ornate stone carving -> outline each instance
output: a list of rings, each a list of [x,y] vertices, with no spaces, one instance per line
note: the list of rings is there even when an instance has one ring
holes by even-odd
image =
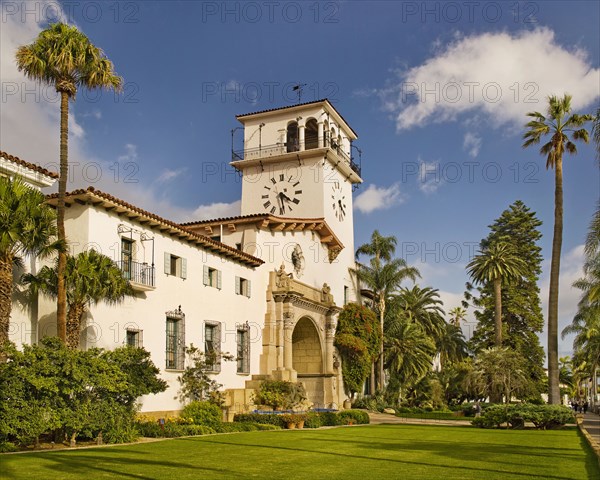
[[[290,281],[292,277],[292,274],[285,271],[285,265],[282,263],[280,267],[277,271],[276,282],[276,287],[283,289],[290,289]]]
[[[332,246],[328,248],[328,258],[330,263],[332,263],[337,257],[341,251],[342,247],[335,245],[337,246]]]
[[[334,299],[332,294],[331,293],[331,289],[328,285],[327,283],[324,283],[322,288],[321,295],[321,301],[324,303],[328,304],[332,304],[334,303]]]
[[[303,273],[305,265],[305,261],[302,250],[299,244],[296,244],[293,251],[291,255],[292,263],[297,277],[300,278]]]
[[[287,312],[283,312],[284,328],[286,329],[290,329],[294,327],[295,321],[295,316],[294,312],[288,311]]]

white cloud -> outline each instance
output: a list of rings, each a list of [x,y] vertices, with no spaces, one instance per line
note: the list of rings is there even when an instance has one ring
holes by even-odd
[[[389,187],[378,187],[374,184],[372,184],[363,192],[357,196],[354,202],[354,207],[363,213],[367,214],[379,209],[388,209],[396,205],[402,204],[406,198],[401,192],[399,183],[395,183]]]
[[[539,28],[532,31],[524,31],[513,35],[505,32],[480,34],[459,38],[420,65],[401,72],[393,87],[380,92],[383,97],[385,107],[395,113],[398,131],[432,123],[454,120],[461,114],[482,112],[493,125],[523,125],[526,111],[545,110],[546,97],[551,94],[570,93],[574,95],[572,104],[575,111],[591,104],[600,94],[600,69],[593,67],[584,51],[577,49],[570,50],[557,43],[553,31],[548,28]]]
[[[468,152],[469,155],[474,158],[478,156],[482,143],[482,138],[475,134],[471,132],[467,132],[464,137],[463,145],[463,149]]]
[[[129,143],[128,143],[126,144],[125,145],[125,153],[119,156],[118,159],[119,162],[134,162],[138,160],[138,158],[137,145]]]
[[[160,175],[156,179],[153,183],[163,184],[171,181],[183,174],[187,169],[184,167],[177,169],[164,169]]]
[[[439,162],[427,162],[418,157],[419,167],[419,190],[424,193],[427,194],[435,193],[440,186],[444,183],[441,174],[441,170]]]
[[[211,204],[198,206],[192,213],[188,221],[222,218],[240,215],[241,207],[241,201],[238,200],[231,203],[217,202]]]

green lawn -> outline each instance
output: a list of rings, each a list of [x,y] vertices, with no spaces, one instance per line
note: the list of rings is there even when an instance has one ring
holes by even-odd
[[[600,478],[600,472],[596,458],[575,429],[556,431],[509,431],[485,430],[463,427],[408,425],[373,425],[314,430],[251,432],[168,440],[152,443],[111,447],[29,454],[6,455],[0,456],[0,477],[19,479],[86,479],[113,478],[168,479],[176,480],[205,478],[314,479],[383,479],[387,478],[418,479],[573,479]]]

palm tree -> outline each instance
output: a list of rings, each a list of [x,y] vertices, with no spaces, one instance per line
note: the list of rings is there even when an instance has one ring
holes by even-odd
[[[461,321],[464,321],[466,319],[467,311],[462,307],[458,306],[451,309],[448,313],[450,317],[450,323],[456,327],[460,327]]]
[[[71,348],[75,349],[79,347],[80,330],[82,318],[88,306],[104,302],[111,304],[116,304],[122,301],[126,295],[132,295],[132,290],[128,280],[124,277],[122,272],[110,258],[92,249],[81,253],[74,257],[67,255],[66,276],[66,288],[68,309],[67,320],[67,345]],[[58,275],[57,267],[53,268],[44,266],[37,275],[26,275],[24,281],[29,284],[33,293],[40,291],[53,298],[57,296]]]
[[[548,335],[548,365],[549,387],[549,404],[560,404],[558,357],[558,310],[560,259],[562,246],[563,218],[563,176],[562,161],[565,151],[570,154],[577,154],[577,149],[574,141],[581,140],[588,144],[589,135],[586,129],[580,127],[592,119],[591,115],[571,114],[571,95],[565,94],[562,99],[555,96],[550,96],[547,112],[548,118],[538,112],[531,112],[526,115],[533,118],[526,124],[527,130],[523,136],[524,140],[523,149],[540,142],[543,136],[550,135],[550,140],[540,148],[540,154],[547,157],[546,168],[555,168],[554,225],[549,292]],[[572,139],[567,135],[572,132]]]
[[[371,237],[371,242],[360,246],[356,251],[356,258],[358,259],[360,255],[367,255],[375,258],[378,262],[381,260],[390,261],[395,251],[395,247],[397,243],[397,239],[393,236],[389,236],[385,237],[380,234],[378,230],[374,230]]]
[[[56,23],[43,30],[33,43],[19,47],[16,53],[16,62],[19,71],[23,71],[28,78],[54,86],[61,97],[60,112],[60,175],[58,185],[57,218],[59,240],[66,244],[64,220],[65,212],[65,200],[68,172],[68,120],[69,100],[74,100],[78,89],[82,87],[89,89],[103,88],[120,91],[122,87],[122,78],[115,74],[112,62],[104,54],[102,50],[93,45],[86,36],[75,27],[60,23]],[[66,295],[65,284],[66,252],[60,252],[58,259],[57,329],[59,338],[66,342]]]
[[[490,245],[486,248],[481,249],[479,254],[472,259],[467,266],[468,272],[475,282],[480,284],[489,283],[493,283],[495,306],[495,347],[501,347],[502,343],[502,303],[501,294],[503,281],[507,282],[518,278],[524,274],[526,266],[523,260],[517,256],[514,250],[510,244],[503,242],[497,242]]]
[[[467,345],[461,328],[460,327],[450,323],[445,323],[445,327],[442,333],[436,341],[436,347],[439,354],[440,369],[443,369],[444,365],[460,361],[467,357]]]
[[[392,297],[391,302],[395,318],[401,318],[406,320],[406,321],[419,324],[427,335],[436,343],[443,334],[446,323],[444,319],[444,312],[442,308],[443,303],[439,296],[438,290],[430,287],[421,288],[417,284],[410,289],[405,287],[401,288],[397,294]]]
[[[44,203],[44,194],[28,186],[19,179],[11,180],[5,177],[0,177],[0,345],[8,340],[9,325],[12,306],[13,280],[13,266],[22,264],[22,256],[27,255],[34,255],[42,259],[58,250],[61,243],[56,240],[57,233],[55,211]]]
[[[411,322],[405,319],[400,319],[389,327],[386,342],[386,366],[390,371],[398,388],[399,401],[401,400],[402,392],[410,388],[421,380],[431,371],[433,358],[436,352],[435,342],[429,337],[418,323]]]
[[[397,290],[402,282],[407,279],[415,280],[420,275],[418,270],[413,267],[409,267],[403,259],[395,259],[382,263],[376,256],[370,260],[370,265],[358,264],[355,272],[359,281],[372,291],[373,297],[374,305],[380,316],[380,331],[383,339],[384,335],[384,323],[386,312],[387,302],[391,294]],[[379,361],[379,389],[383,389],[384,385],[384,346],[382,341],[380,352]]]

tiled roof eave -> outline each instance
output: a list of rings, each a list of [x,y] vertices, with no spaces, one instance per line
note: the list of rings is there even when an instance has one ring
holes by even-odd
[[[89,204],[103,208],[107,210],[123,214],[133,221],[137,221],[151,229],[158,229],[182,240],[219,255],[227,257],[237,262],[253,267],[257,267],[263,264],[263,260],[238,250],[205,236],[192,231],[183,226],[137,207],[109,194],[97,190],[92,186],[87,189],[76,190],[66,194],[66,200],[69,205],[74,203]],[[55,205],[59,194],[47,195],[48,204]]]

